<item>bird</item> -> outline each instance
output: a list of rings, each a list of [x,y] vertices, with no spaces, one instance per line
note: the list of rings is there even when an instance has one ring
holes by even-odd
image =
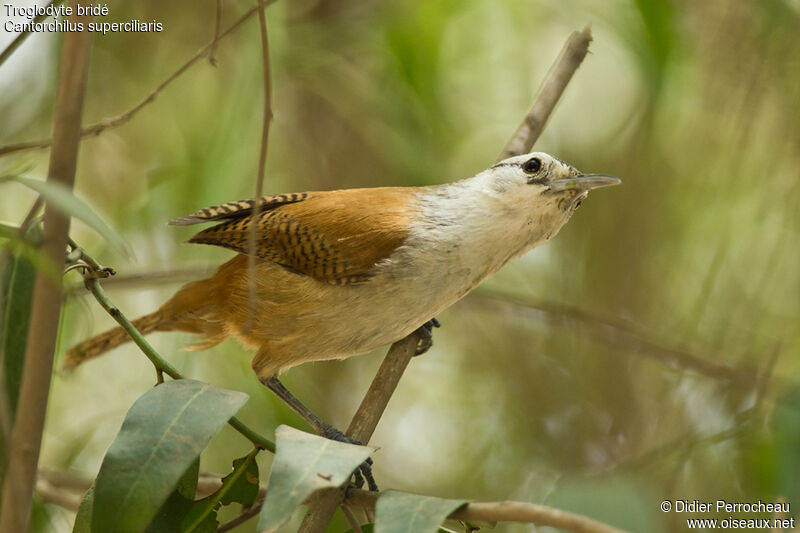
[[[259,379],[326,437],[347,441],[342,433],[321,421],[283,386],[277,376],[290,368],[306,362],[348,358],[397,341],[418,330],[422,335],[418,352],[430,347],[432,327],[438,326],[435,316],[453,304],[512,259],[554,238],[592,189],[620,184],[619,178],[603,174],[586,174],[543,151],[508,158],[469,178],[433,186],[360,188],[274,195],[216,205],[168,222],[175,226],[215,223],[192,237],[187,242],[225,247],[238,253],[208,278],[188,283],[156,310],[132,322],[140,332],[175,331],[194,333],[200,338],[189,350],[207,350],[231,336],[255,351],[251,366]],[[131,339],[119,326],[74,346],[66,353],[62,368],[68,370]],[[256,225],[255,247],[248,246],[251,226]],[[256,255],[252,273],[248,266],[250,254]]]

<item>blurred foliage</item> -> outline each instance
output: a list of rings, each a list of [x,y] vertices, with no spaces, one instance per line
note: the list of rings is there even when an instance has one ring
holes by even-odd
[[[658,511],[661,499],[774,501],[780,496],[799,506],[797,381],[800,347],[800,53],[800,5],[796,0],[622,1],[413,0],[404,2],[302,0],[276,3],[268,9],[274,85],[274,112],[265,193],[366,186],[434,184],[474,174],[491,164],[529,106],[536,89],[569,32],[591,22],[595,41],[535,149],[550,152],[584,170],[618,175],[623,186],[594,193],[554,241],[513,262],[484,285],[484,290],[520,297],[509,304],[470,296],[442,315],[433,351],[412,363],[374,438],[377,479],[382,487],[477,500],[517,499],[560,505],[635,531],[682,530],[685,516]],[[82,223],[75,224],[74,239],[123,276],[196,267],[209,270],[231,255],[222,249],[180,246],[192,229],[166,228],[165,221],[201,207],[253,195],[263,101],[258,28],[254,18],[216,48],[217,68],[203,62],[191,68],[125,125],[83,141],[76,190],[131,244],[137,259],[127,261]],[[163,33],[95,36],[85,115],[87,125],[131,108],[213,36],[215,2],[115,2],[110,20],[161,20]],[[43,459],[45,466],[94,475],[129,406],[155,379],[148,363],[129,346],[54,381]],[[48,137],[58,37],[35,34],[0,69],[1,144]],[[303,424],[256,382],[249,368],[249,354],[232,342],[199,354],[181,354],[188,335],[154,335],[153,342],[188,376],[251,394],[240,416],[267,435],[280,423]],[[285,376],[288,386],[329,421],[345,426],[381,359],[382,352],[337,363],[304,365]],[[170,283],[107,283],[112,299],[130,316],[151,311],[188,277]],[[69,299],[61,335],[62,349],[112,324],[96,305],[78,292]],[[201,470],[226,472],[231,458],[248,452],[247,442],[225,429],[202,458]],[[19,224],[34,198],[24,190],[3,191],[0,202],[3,221]],[[0,158],[0,174],[23,163],[46,172],[46,152],[29,152]],[[38,530],[67,531],[72,516],[49,506],[49,518],[37,521]],[[224,3],[226,22],[253,3],[233,0]],[[730,380],[720,366],[750,377]],[[497,531],[528,531],[528,527],[505,524]],[[545,302],[581,312],[557,313]],[[698,365],[663,352],[689,354]],[[349,529],[340,517],[330,531]],[[260,454],[262,472],[271,459]]]

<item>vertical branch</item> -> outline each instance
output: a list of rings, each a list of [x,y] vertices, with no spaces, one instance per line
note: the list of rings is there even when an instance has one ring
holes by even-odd
[[[588,26],[581,31],[576,31],[571,34],[549,72],[527,115],[502,152],[500,159],[527,153],[540,135],[550,115],[568,83],[586,55],[591,38],[591,32]],[[347,431],[348,436],[367,444],[404,371],[414,354],[419,339],[416,332],[392,345]],[[323,533],[337,508],[345,497],[344,489],[319,492],[311,498],[309,509],[299,529],[302,533]]]
[[[216,66],[216,59],[215,55],[218,42],[220,38],[221,27],[223,12],[222,0],[216,0],[215,25],[214,35],[208,55],[209,62],[212,66]]]
[[[415,332],[392,345],[351,422],[346,433],[349,437],[364,443],[369,441],[410,360],[414,356],[419,339],[419,335]],[[301,533],[319,533],[323,532],[337,508],[346,496],[345,489],[332,490],[318,492],[310,498],[308,511],[299,529]]]
[[[347,430],[348,436],[365,443],[369,441],[387,405],[411,359],[416,354],[416,348],[420,339],[416,332],[401,340],[394,343],[387,354],[353,418]]]
[[[26,532],[41,443],[61,307],[61,284],[39,270],[35,280],[32,309],[17,414],[11,436],[8,469],[3,485],[0,530],[4,533]],[[61,52],[57,94],[55,103],[52,150],[50,155],[48,181],[56,182],[71,189],[74,183],[80,136],[80,126],[89,61],[90,33],[84,32],[65,32]],[[47,203],[45,208],[42,253],[59,270],[63,269],[70,218]],[[69,21],[87,23],[87,17],[72,15]]]
[[[256,281],[255,274],[256,252],[256,240],[259,215],[262,207],[263,185],[265,170],[270,126],[272,119],[270,60],[268,36],[264,10],[265,6],[264,0],[258,0],[258,10],[262,52],[262,61],[264,82],[264,108],[262,124],[262,131],[259,162],[257,173],[254,210],[252,217],[253,222],[250,226],[248,236],[248,311],[245,331],[249,330],[255,317],[255,301]]]
[[[503,150],[498,160],[502,160],[517,155],[528,153],[542,132],[548,120],[567,85],[587,54],[589,45],[592,39],[590,26],[586,25],[581,31],[574,31],[565,43],[558,58],[551,68],[538,93],[531,108],[516,131]]]

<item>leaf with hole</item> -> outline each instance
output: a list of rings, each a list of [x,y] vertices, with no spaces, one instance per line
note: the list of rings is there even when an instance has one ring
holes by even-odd
[[[226,505],[236,502],[248,507],[254,503],[258,495],[259,489],[258,468],[255,458],[259,449],[255,449],[245,457],[233,460],[233,471],[222,479],[222,486],[215,492],[199,501],[195,502],[184,519],[179,530],[183,533],[202,531],[203,524],[217,523],[217,511],[221,505]]]
[[[354,470],[374,452],[374,448],[338,442],[303,432],[282,424],[276,431],[277,449],[269,477],[267,494],[261,512],[258,525],[258,532],[274,532],[290,517],[295,508],[319,489],[339,487],[349,479]]]
[[[127,414],[119,433],[106,454],[95,482],[95,495],[91,522],[93,531],[113,531],[117,533],[138,533],[144,530],[173,491],[186,471],[198,458],[211,439],[245,402],[248,396],[244,393],[220,389],[198,381],[182,379],[158,385],[137,400]]]

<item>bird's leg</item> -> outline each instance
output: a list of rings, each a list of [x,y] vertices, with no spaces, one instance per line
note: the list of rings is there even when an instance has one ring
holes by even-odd
[[[417,331],[420,336],[420,341],[416,349],[415,356],[421,355],[427,352],[433,346],[433,327],[437,328],[441,325],[437,318],[433,318],[418,328]]]
[[[352,444],[361,445],[364,444],[349,437],[336,428],[325,422],[317,416],[284,386],[277,376],[259,380],[293,410],[311,425],[317,434],[331,440]],[[369,458],[357,468],[354,473],[356,487],[362,488],[365,478],[370,491],[379,491],[373,476],[371,466],[374,462]]]

